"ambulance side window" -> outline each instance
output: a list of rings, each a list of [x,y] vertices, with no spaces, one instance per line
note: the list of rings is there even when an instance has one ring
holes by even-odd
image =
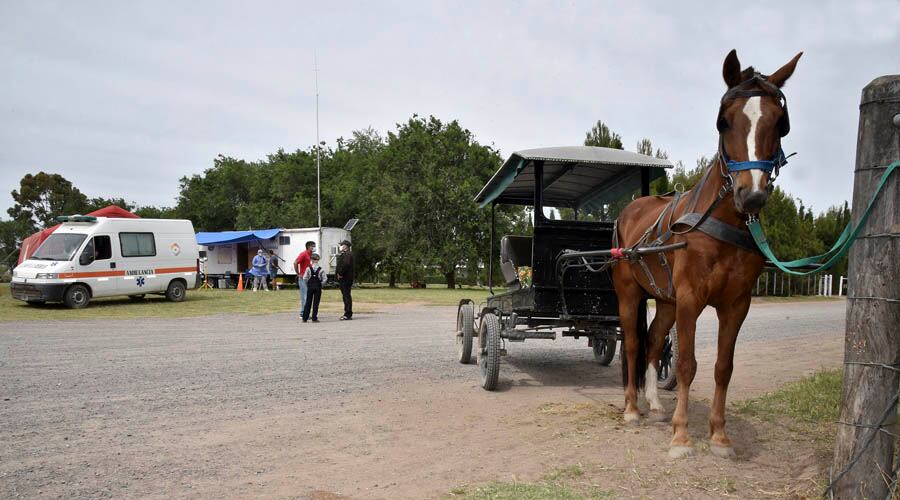
[[[106,235],[102,235],[93,237],[93,244],[95,252],[95,260],[104,260],[112,258],[112,249],[110,236]]]
[[[155,242],[153,233],[124,233],[119,233],[119,237],[122,257],[143,257],[156,255]]]

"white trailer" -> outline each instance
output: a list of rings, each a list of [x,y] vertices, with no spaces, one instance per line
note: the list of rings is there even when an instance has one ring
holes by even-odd
[[[339,249],[339,243],[344,240],[351,240],[350,230],[332,227],[314,228],[273,229],[252,231],[232,231],[216,233],[198,233],[197,240],[200,245],[201,256],[206,258],[202,265],[208,277],[214,280],[246,272],[251,266],[251,262],[260,247],[267,252],[272,249],[278,258],[279,276],[287,276],[292,280],[296,279],[293,263],[305,247],[306,242],[311,241],[316,244],[317,252],[323,259],[319,262],[329,276],[333,276]]]

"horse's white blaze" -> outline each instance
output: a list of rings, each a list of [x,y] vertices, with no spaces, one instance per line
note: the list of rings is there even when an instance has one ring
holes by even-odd
[[[657,370],[651,363],[647,369],[645,377],[645,396],[648,402],[651,411],[661,410],[662,406],[658,396],[657,387]]]
[[[744,107],[743,111],[750,121],[750,129],[747,136],[747,147],[748,161],[757,161],[758,159],[756,144],[756,139],[758,122],[761,116],[761,96],[749,97]],[[752,192],[761,191],[760,185],[762,179],[763,171],[758,169],[751,169],[750,171],[752,178]]]

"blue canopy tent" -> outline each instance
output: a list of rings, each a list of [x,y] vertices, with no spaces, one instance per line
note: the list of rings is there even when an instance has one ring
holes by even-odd
[[[279,228],[271,229],[249,231],[234,231],[212,232],[201,232],[197,233],[196,238],[198,244],[207,246],[214,245],[245,243],[262,240],[267,240],[275,238],[283,230]]]
[[[211,251],[214,247],[225,245],[238,247],[236,255],[237,259],[236,269],[223,271],[228,288],[234,285],[233,276],[244,275],[245,281],[249,279],[248,253],[250,252],[250,244],[255,243],[261,248],[265,246],[263,242],[272,240],[280,235],[284,229],[278,228],[257,230],[210,232],[200,232],[196,234],[196,243],[208,247]]]

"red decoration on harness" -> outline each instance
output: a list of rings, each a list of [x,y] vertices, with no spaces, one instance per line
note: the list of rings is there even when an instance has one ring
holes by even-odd
[[[624,258],[625,256],[622,248],[611,248],[610,250],[612,258],[619,259]]]

